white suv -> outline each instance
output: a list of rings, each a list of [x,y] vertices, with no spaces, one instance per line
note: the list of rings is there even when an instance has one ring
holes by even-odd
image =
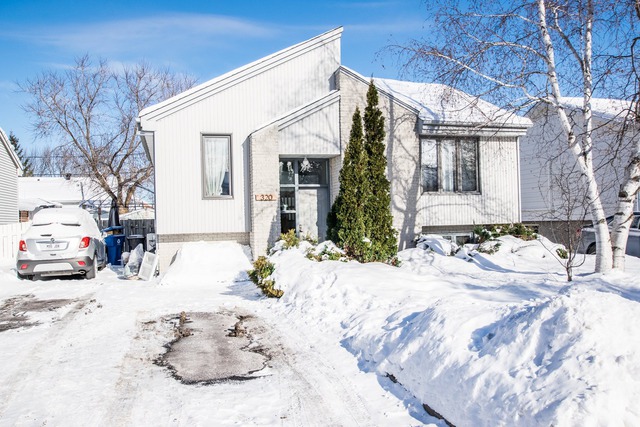
[[[626,249],[626,254],[638,257],[640,257],[640,212],[635,212],[630,226]],[[581,229],[581,244],[579,250],[579,252],[590,254],[595,254],[597,249],[596,246],[595,231],[592,226],[588,226]],[[613,220],[613,216],[605,218],[610,227]]]
[[[104,241],[93,217],[85,210],[78,208],[48,208],[37,212],[34,216],[32,224],[23,235],[19,243],[19,249],[17,255],[16,270],[19,278],[35,279],[42,276],[81,275],[88,279],[94,278],[98,269],[103,269],[107,262]]]

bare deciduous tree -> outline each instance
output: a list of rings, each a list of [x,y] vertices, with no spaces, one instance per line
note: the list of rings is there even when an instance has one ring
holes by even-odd
[[[152,175],[152,167],[146,158],[137,135],[136,117],[139,111],[145,107],[166,99],[193,86],[195,82],[192,78],[178,75],[167,70],[154,69],[145,62],[115,72],[104,59],[94,63],[88,55],[77,59],[72,68],[63,72],[47,71],[21,85],[21,90],[31,95],[31,101],[23,108],[33,116],[33,124],[37,135],[44,137],[58,137],[60,145],[44,153],[48,163],[41,166],[52,170],[64,168],[64,172],[89,176],[100,187],[123,207],[129,206],[137,189],[145,185]]]
[[[631,99],[627,91],[631,65],[630,51],[634,26],[634,3],[614,0],[529,0],[515,3],[487,1],[465,2],[427,2],[428,14],[432,17],[429,36],[421,40],[414,40],[407,46],[392,46],[399,52],[407,70],[447,83],[474,95],[486,97],[512,113],[525,110],[537,104],[546,105],[551,113],[558,117],[564,137],[562,141],[577,165],[589,212],[595,228],[598,248],[596,271],[604,273],[613,267],[624,268],[624,254],[632,213],[632,199],[638,192],[640,174],[638,149],[627,160],[627,174],[622,182],[614,229],[613,247],[602,204],[593,161],[593,122],[591,101],[594,94],[602,94],[607,98]],[[582,99],[579,121],[573,120],[563,101],[564,97],[577,95]]]

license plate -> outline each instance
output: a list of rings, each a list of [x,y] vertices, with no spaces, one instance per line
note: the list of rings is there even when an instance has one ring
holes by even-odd
[[[57,250],[62,248],[64,244],[60,243],[49,243],[44,245],[44,249],[47,250]]]

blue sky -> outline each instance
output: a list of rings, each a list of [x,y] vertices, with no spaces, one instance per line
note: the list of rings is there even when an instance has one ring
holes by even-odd
[[[151,0],[1,0],[0,8],[0,125],[6,132],[13,131],[27,150],[34,144],[48,144],[47,140],[36,140],[31,130],[30,119],[20,108],[29,98],[19,92],[16,84],[50,69],[63,69],[73,63],[75,58],[86,53],[109,60],[114,64],[132,64],[144,60],[156,66],[168,66],[174,71],[190,74],[202,82],[271,53],[339,26],[344,26],[342,41],[342,63],[363,74],[391,78],[400,78],[400,71],[393,55],[379,52],[390,44],[420,37],[423,32],[426,18],[422,0],[372,1],[293,1]]]

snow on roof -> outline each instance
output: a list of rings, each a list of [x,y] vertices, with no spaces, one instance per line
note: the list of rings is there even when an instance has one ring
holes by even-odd
[[[123,214],[119,215],[119,220],[130,220],[151,219],[155,219],[155,210],[148,208],[144,208],[142,209],[133,211]]]
[[[629,101],[617,99],[597,98],[592,98],[591,101],[592,114],[602,119],[609,120],[616,118],[623,119],[632,107],[632,103]],[[580,97],[564,97],[560,100],[564,106],[573,109],[582,109],[584,100]]]
[[[41,207],[62,207],[62,204],[44,199],[40,198],[20,198],[18,202],[18,211],[33,211]]]
[[[423,121],[435,123],[478,124],[488,124],[504,126],[528,127],[532,124],[529,119],[503,109],[491,103],[470,95],[446,85],[434,83],[422,83],[374,78],[373,81],[377,88],[415,108]]]
[[[105,201],[110,199],[102,189],[96,187],[89,178],[83,177],[72,177],[68,180],[63,177],[20,177],[18,180],[18,191],[19,201],[35,200],[41,199],[49,203],[54,202],[65,205],[74,204],[79,204],[84,200],[98,200]]]

